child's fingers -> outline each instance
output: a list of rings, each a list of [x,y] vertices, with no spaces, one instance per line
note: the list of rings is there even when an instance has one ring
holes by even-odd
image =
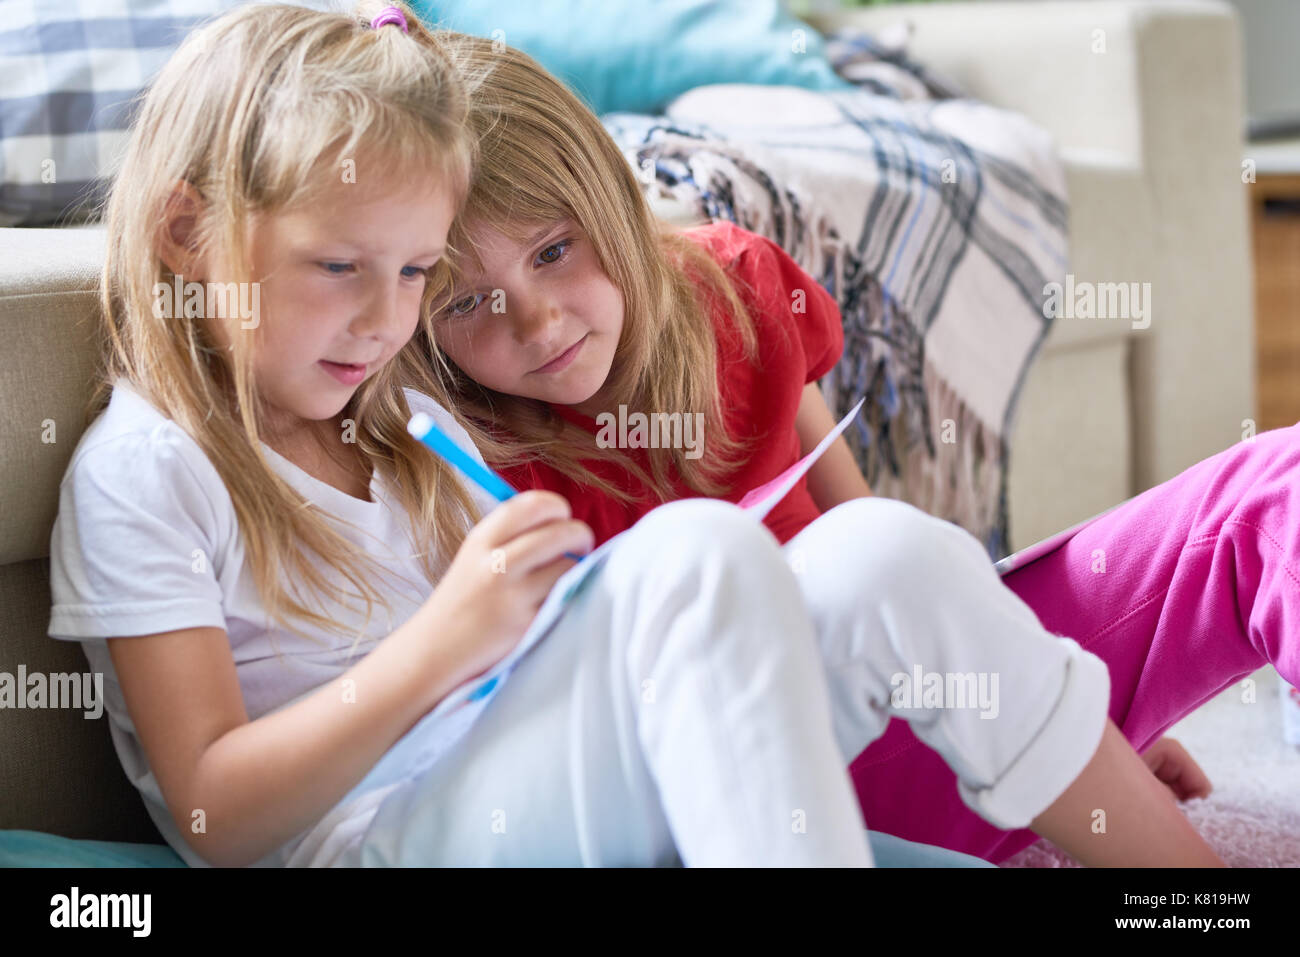
[[[498,571],[526,578],[538,569],[551,564],[568,552],[584,555],[594,548],[594,536],[589,526],[578,520],[570,519],[563,521],[555,521],[525,532],[499,548],[504,567],[498,567]],[[566,559],[570,568],[574,562]]]
[[[1174,786],[1179,794],[1182,801],[1195,797],[1207,797],[1212,790],[1212,786],[1205,772],[1180,745],[1178,750],[1183,751],[1182,758],[1178,765],[1178,774]]]
[[[529,490],[509,499],[493,510],[470,533],[485,537],[485,544],[489,549],[502,547],[531,529],[537,528],[553,522],[562,521],[571,518],[571,509],[566,499],[554,492],[535,490]]]
[[[1170,746],[1170,763],[1176,766],[1178,771],[1177,779],[1178,785],[1187,797],[1203,797],[1209,794],[1212,786],[1207,775],[1186,749],[1175,739],[1167,739]]]
[[[1213,787],[1204,771],[1179,742],[1171,738],[1163,738],[1150,748],[1144,757],[1155,776],[1170,789],[1179,800],[1208,796]]]
[[[550,563],[541,566],[530,572],[525,581],[524,587],[528,589],[532,599],[535,614],[540,608],[555,585],[564,574],[576,565],[575,561],[562,555]]]
[[[1210,791],[1210,786],[1207,778],[1202,774],[1199,781],[1188,769],[1179,769],[1168,778],[1163,780],[1179,801],[1184,801],[1196,797],[1207,797]]]

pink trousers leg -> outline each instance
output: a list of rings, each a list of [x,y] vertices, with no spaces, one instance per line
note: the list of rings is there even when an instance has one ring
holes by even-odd
[[[1240,678],[1271,662],[1288,682],[1300,686],[1300,426],[1259,434],[1201,462],[1089,523],[1053,551],[1003,577],[1002,581],[1032,608],[1049,631],[1071,637],[1108,664],[1111,680],[1110,716],[1137,750],[1142,752],[1173,724]],[[1031,830],[1002,831],[981,820],[960,801],[953,772],[897,718],[850,766],[868,827],[907,839],[948,847],[999,863],[1039,839]]]

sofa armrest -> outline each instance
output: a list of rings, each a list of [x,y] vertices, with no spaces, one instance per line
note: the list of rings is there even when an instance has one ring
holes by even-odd
[[[62,475],[85,425],[85,407],[96,371],[96,357],[90,344],[96,340],[97,293],[104,252],[103,228],[40,229],[0,228],[0,336],[7,360],[3,383],[4,414],[0,423],[0,565],[47,557]]]
[[[1151,283],[1151,325],[1130,335],[1132,408],[1133,492],[1140,492],[1242,438],[1242,420],[1255,418],[1255,362],[1246,197],[1242,180],[1242,80],[1240,35],[1234,9],[1219,0],[1099,0],[1047,3],[918,4],[828,13],[811,20],[825,33],[849,26],[877,31],[905,20],[913,25],[909,54],[986,102],[1024,114],[1053,135],[1068,167],[1095,167],[1121,176],[1128,169],[1144,188],[1132,198],[1131,213],[1117,215],[1114,197],[1072,194],[1071,268],[1080,280]]]
[[[1075,149],[1110,154],[1114,163],[1121,156],[1136,165],[1141,164],[1143,109],[1138,62],[1140,36],[1151,29],[1152,21],[1219,14],[1214,5],[1195,0],[1176,0],[1167,4],[1133,3],[1122,0],[1077,0],[1073,2],[1033,3],[1008,2],[894,5],[821,14],[811,20],[822,33],[850,26],[876,32],[904,21],[912,26],[909,55],[954,82],[975,98],[1029,116],[1054,136],[1063,154]]]

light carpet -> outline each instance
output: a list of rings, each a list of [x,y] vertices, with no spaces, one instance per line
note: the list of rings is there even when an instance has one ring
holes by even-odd
[[[1205,771],[1212,785],[1211,795],[1180,804],[1190,822],[1230,867],[1300,867],[1300,749],[1286,744],[1283,740],[1279,676],[1270,665],[1251,676],[1255,684],[1255,701],[1243,701],[1245,679],[1238,682],[1169,729],[1168,735],[1177,739]],[[1045,839],[1003,863],[1003,867],[1079,867],[1076,861]]]

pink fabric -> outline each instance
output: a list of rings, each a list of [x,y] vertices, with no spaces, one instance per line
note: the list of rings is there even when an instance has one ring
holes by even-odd
[[[1071,637],[1108,663],[1112,686],[1110,715],[1138,751],[1143,751],[1173,724],[1234,682],[1270,662],[1289,683],[1300,686],[1300,428],[1299,424],[1240,442],[1089,523],[1060,547],[1002,578],[1053,633]],[[868,827],[911,840],[943,846],[1000,863],[1039,839],[1031,830],[1002,831],[984,822],[960,801],[953,772],[898,719],[852,763],[851,770]]]

